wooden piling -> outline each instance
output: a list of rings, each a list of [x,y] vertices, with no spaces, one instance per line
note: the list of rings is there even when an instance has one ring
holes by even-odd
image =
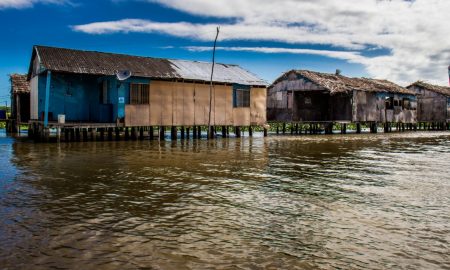
[[[241,127],[237,126],[235,128],[235,136],[238,138],[242,137],[241,136]]]
[[[181,140],[184,140],[185,138],[185,127],[183,126],[181,127],[180,128],[180,134]]]
[[[160,126],[159,131],[159,138],[161,141],[165,139],[165,128],[164,126]]]
[[[177,127],[175,126],[171,126],[171,139],[172,141],[176,141],[177,139]]]
[[[252,126],[249,126],[248,131],[249,129],[249,137],[253,137],[253,130]]]
[[[226,138],[227,136],[227,132],[226,134],[227,131],[225,126],[222,126],[222,138]]]

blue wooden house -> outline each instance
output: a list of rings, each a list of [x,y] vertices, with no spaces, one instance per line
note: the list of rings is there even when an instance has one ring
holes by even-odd
[[[241,126],[262,125],[266,124],[266,83],[253,74],[235,65],[216,64],[213,79],[213,91],[209,86],[212,63],[154,58],[41,46],[34,46],[30,63],[28,77],[31,87],[30,114],[32,121],[41,122],[46,126],[56,122],[59,115],[64,115],[66,123],[113,123],[120,127],[147,126],[198,126],[211,124],[217,126]]]

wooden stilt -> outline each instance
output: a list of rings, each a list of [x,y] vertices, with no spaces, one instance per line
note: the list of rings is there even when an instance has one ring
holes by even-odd
[[[225,126],[222,126],[222,138],[226,138],[227,136],[227,131]]]
[[[193,126],[193,139],[197,139],[197,126]]]
[[[143,127],[139,127],[139,140],[144,140],[144,128]]]
[[[253,130],[252,126],[249,126],[248,131],[249,129],[249,137],[252,137],[253,135]]]
[[[186,129],[186,137],[189,141],[190,137],[190,129],[188,126]]]
[[[83,128],[82,133],[83,141],[88,141],[88,130],[87,128]]]
[[[171,139],[172,141],[176,141],[177,139],[177,130],[176,126],[171,126]]]
[[[107,129],[108,137],[108,141],[112,141],[113,139],[113,128],[109,128]]]
[[[237,126],[236,128],[235,126],[235,136],[238,138],[242,137],[241,136],[241,127]]]
[[[153,126],[150,126],[149,129],[149,138],[150,140],[154,140],[154,130]]]
[[[159,135],[159,137],[161,141],[165,139],[165,128],[164,126],[160,126]]]
[[[127,126],[125,129],[125,139],[126,141],[130,139],[129,129]]]
[[[183,125],[180,129],[180,134],[181,140],[184,140],[185,138],[185,128]]]
[[[202,129],[201,131],[201,126],[198,126],[197,133],[198,140],[199,139],[201,139],[201,133]]]
[[[263,130],[263,136],[266,137],[268,136],[268,128],[264,127]]]

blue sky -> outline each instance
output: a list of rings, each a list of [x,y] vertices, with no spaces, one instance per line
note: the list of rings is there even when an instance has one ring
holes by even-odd
[[[67,0],[0,0],[0,23],[4,27],[0,49],[0,101],[3,105],[9,98],[9,73],[27,73],[32,48],[33,44],[168,58],[210,61],[212,42],[216,26],[221,26],[217,55],[217,62],[238,64],[270,82],[287,70],[294,69],[308,69],[325,72],[333,72],[339,67],[345,76],[366,76],[389,79],[404,84],[420,79],[440,84],[447,83],[446,67],[450,62],[450,49],[447,12],[450,8],[449,1],[439,0],[417,0],[413,2],[404,0],[382,1],[370,0],[350,1],[318,0],[314,2],[303,0],[282,0],[278,1],[260,0],[101,0],[97,1]],[[424,12],[433,16],[423,17]]]

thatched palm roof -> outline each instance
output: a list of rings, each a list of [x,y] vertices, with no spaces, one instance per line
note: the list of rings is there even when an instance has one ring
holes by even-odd
[[[29,93],[30,91],[30,85],[28,81],[27,80],[27,75],[25,74],[12,74],[11,76],[10,74],[11,86],[11,90],[12,94],[23,93]]]
[[[352,91],[354,90],[358,91],[377,92],[388,92],[414,95],[414,92],[408,89],[386,80],[381,80],[365,78],[355,78],[347,77],[342,75],[326,73],[317,72],[306,70],[293,70],[284,74],[273,83],[272,86],[281,81],[288,79],[289,74],[294,73],[329,91],[332,94]]]
[[[444,95],[448,97],[450,97],[450,87],[447,87],[429,84],[422,81],[418,81],[408,86],[407,88],[416,87],[421,88]]]

